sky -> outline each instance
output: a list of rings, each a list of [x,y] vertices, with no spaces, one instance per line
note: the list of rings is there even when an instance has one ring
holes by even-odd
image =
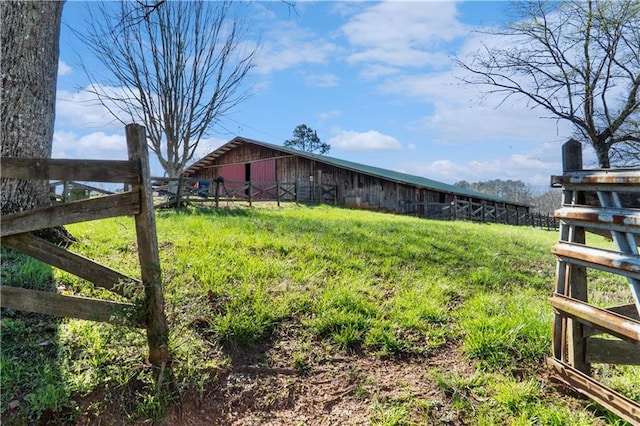
[[[328,156],[429,178],[451,184],[462,180],[477,182],[495,179],[522,180],[541,192],[548,188],[550,176],[561,174],[561,146],[573,133],[567,124],[546,118],[544,111],[530,109],[522,99],[512,99],[499,106],[501,100],[484,97],[482,88],[461,83],[462,70],[454,64],[453,57],[465,58],[485,43],[507,43],[506,39],[487,41],[486,27],[504,25],[509,15],[508,2],[470,1],[399,1],[377,2],[335,1],[297,1],[293,6],[278,0],[242,3],[242,13],[251,30],[247,36],[260,45],[255,68],[245,83],[250,96],[236,107],[200,144],[197,155],[201,157],[237,135],[279,145],[291,138],[295,127],[303,123],[314,129],[321,140],[332,145]],[[85,21],[91,2],[68,1],[63,8],[53,158],[126,159],[127,153],[123,128],[85,90],[88,80],[81,66],[82,62],[97,77],[104,71],[74,34],[85,31]],[[152,175],[162,176],[163,172],[157,161],[152,161]]]

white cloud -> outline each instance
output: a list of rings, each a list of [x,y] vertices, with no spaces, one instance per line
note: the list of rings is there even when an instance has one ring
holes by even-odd
[[[340,110],[332,110],[328,111],[322,112],[318,114],[318,120],[322,122],[342,115],[342,111]]]
[[[552,116],[540,108],[532,110],[524,99],[510,99],[498,108],[502,98],[485,96],[481,87],[463,84],[460,79],[462,72],[445,53],[449,49],[461,58],[483,47],[498,47],[509,41],[498,37],[489,37],[481,31],[472,32],[457,20],[456,4],[452,2],[387,2],[374,5],[357,14],[342,28],[355,51],[349,59],[364,66],[361,77],[381,82],[376,87],[382,93],[396,96],[398,100],[423,102],[428,113],[421,120],[407,123],[407,128],[426,134],[425,138],[442,145],[458,145],[471,142],[516,145],[520,143],[561,142],[572,136],[572,125],[546,118]],[[434,71],[433,65],[440,65],[439,71]]]
[[[339,78],[337,75],[330,73],[326,73],[322,74],[316,74],[308,75],[305,80],[309,85],[317,87],[331,87],[338,86],[339,82]]]
[[[83,89],[73,92],[63,90],[57,91],[56,106],[56,118],[57,124],[74,127],[95,129],[99,128],[107,130],[115,131],[123,128],[122,123],[115,119],[106,107],[100,103],[96,95],[90,92],[87,87]],[[101,86],[98,89],[122,98],[126,97],[131,98],[131,94],[127,89],[115,87]],[[132,122],[137,121],[131,115],[121,110],[118,117],[124,122]],[[110,103],[110,109],[117,112],[119,109],[114,103]]]
[[[94,132],[83,136],[79,136],[73,132],[65,131],[55,131],[53,139],[52,158],[73,158],[96,159],[104,159],[109,160],[118,159],[122,160],[128,158],[125,133],[124,135],[124,128],[121,134],[109,134],[102,132]]]
[[[383,77],[395,75],[401,75],[401,68],[377,64],[368,64],[363,70],[360,74],[363,78],[370,80],[374,80]]]
[[[459,161],[447,159],[422,162],[410,161],[397,164],[395,169],[402,172],[427,177],[439,181],[450,183],[454,183],[461,180],[472,182],[488,181],[493,179],[512,180],[522,180],[529,184],[543,187],[549,185],[551,175],[561,173],[561,164],[559,159],[560,145],[548,144],[543,144],[536,150],[526,153],[520,153],[483,160]]]
[[[386,135],[374,130],[370,130],[366,132],[346,131],[341,131],[336,135],[329,139],[328,143],[333,147],[347,151],[393,151],[402,149],[400,142],[394,137]]]
[[[442,45],[464,35],[464,26],[456,19],[457,9],[455,2],[383,2],[374,5],[354,16],[341,29],[356,51],[348,57],[348,61],[355,63],[381,64],[394,67],[401,66],[417,67],[422,66],[442,66],[448,64],[448,57],[439,50]]]
[[[70,74],[73,70],[72,69],[68,64],[61,60],[59,60],[58,67],[58,76],[62,76]]]
[[[337,48],[333,42],[322,38],[315,34],[292,23],[276,24],[265,33],[261,48],[258,53],[256,61],[256,73],[261,74],[268,74],[275,71],[279,71],[304,64],[322,64],[327,62],[329,57]]]
[[[422,123],[424,130],[435,135],[441,144],[489,143],[508,142],[514,144],[527,142],[562,141],[567,140],[571,133],[569,124],[564,123],[557,123],[553,120],[544,119],[540,117],[540,111],[521,108],[515,105],[510,108],[502,108],[498,109],[475,105],[464,108],[459,108],[454,105],[440,102],[435,106],[435,113],[425,117]]]
[[[501,99],[494,96],[485,97],[478,87],[463,84],[459,79],[460,69],[440,73],[404,75],[388,79],[380,85],[381,92],[417,100],[431,106],[432,111],[420,121],[410,124],[416,130],[422,130],[442,144],[454,144],[483,141],[536,142],[564,141],[572,135],[572,127],[569,123],[548,119],[551,115],[540,108],[532,109],[521,99],[513,98],[499,106]]]
[[[420,51],[415,49],[395,50],[388,49],[384,48],[372,48],[366,51],[355,53],[348,57],[348,61],[353,62],[381,62],[391,64],[400,67],[417,67],[429,65],[441,67],[448,64],[449,60],[449,56],[442,52],[433,52],[435,53]],[[363,72],[367,76],[371,76],[380,70],[380,66],[370,70],[368,65]]]

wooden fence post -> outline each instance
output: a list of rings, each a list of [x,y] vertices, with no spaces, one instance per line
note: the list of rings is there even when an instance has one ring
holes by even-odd
[[[454,222],[456,219],[457,221],[457,207],[458,209],[457,202],[457,198],[458,197],[454,196],[452,207],[452,214]]]
[[[579,171],[583,169],[582,152],[582,145],[580,142],[573,139],[571,139],[562,145],[562,150],[563,172]]]
[[[164,310],[164,297],[153,203],[148,153],[145,128],[137,124],[130,124],[125,127],[129,159],[139,161],[141,173],[141,181],[133,185],[133,191],[139,191],[140,197],[140,213],[135,215],[135,220],[139,257],[141,268],[141,276],[145,293],[145,312],[146,316],[147,340],[149,348],[149,363],[164,368],[168,360],[168,328]]]
[[[66,179],[63,184],[63,195],[62,199],[63,203],[67,203],[69,200],[69,183]]]
[[[217,209],[219,206],[220,189],[220,185],[221,183],[220,178],[216,178],[215,181],[215,205]]]
[[[320,203],[323,201],[323,197],[322,178],[322,170],[317,169],[317,176],[316,183],[317,187],[316,188],[316,192],[317,202]]]
[[[180,207],[182,194],[181,195],[183,184],[183,179],[182,175],[183,174],[179,175],[178,180],[176,192],[176,203],[175,207],[177,211]]]
[[[590,375],[590,365],[586,360],[586,347],[587,339],[583,335],[583,326],[579,321],[569,320],[569,326],[567,330],[568,350],[568,361],[576,369],[586,374]],[[587,291],[587,274],[585,266],[570,264],[567,268],[565,294],[575,299],[586,302],[588,298]],[[582,170],[583,166],[581,142],[571,139],[562,146],[563,173]],[[578,226],[570,226],[568,230],[568,238],[570,242],[582,244],[586,243],[585,228]],[[565,203],[569,202],[580,204],[584,203],[584,193],[565,194]]]

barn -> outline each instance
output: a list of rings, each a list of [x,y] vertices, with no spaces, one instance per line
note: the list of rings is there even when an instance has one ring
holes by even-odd
[[[443,214],[456,215],[450,206],[468,204],[469,214],[480,207],[483,212],[494,211],[494,216],[498,217],[498,211],[504,211],[509,218],[509,211],[519,214],[528,214],[530,206],[474,191],[468,190],[422,177],[365,165],[332,157],[310,153],[241,137],[236,137],[186,168],[183,174],[185,178],[207,181],[223,178],[227,186],[240,185],[244,182],[251,182],[254,187],[267,186],[275,182],[288,183],[295,182],[304,199],[333,203],[344,206],[423,216],[436,217]]]

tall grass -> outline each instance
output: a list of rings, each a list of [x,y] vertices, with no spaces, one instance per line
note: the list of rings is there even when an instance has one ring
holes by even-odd
[[[203,393],[207,383],[231,361],[227,354],[248,345],[273,341],[290,329],[288,337],[296,340],[291,358],[292,367],[306,374],[313,370],[314,345],[320,343],[327,354],[396,357],[399,363],[406,357],[429,357],[437,351],[450,351],[451,360],[471,364],[475,374],[466,377],[447,370],[433,372],[433,378],[463,419],[480,424],[526,424],[527,417],[541,424],[586,424],[596,418],[591,410],[568,410],[560,400],[551,400],[535,374],[550,348],[551,309],[546,300],[552,289],[555,261],[549,250],[557,234],[523,227],[435,221],[324,206],[278,208],[158,211],[157,220],[173,361],[167,395],[154,395],[151,370],[144,364],[145,340],[143,331],[68,319],[61,321],[46,356],[55,374],[43,372],[21,357],[28,320],[21,316],[2,319],[2,407],[19,398],[23,415],[37,421],[46,410],[65,411],[70,418],[79,413],[98,415],[107,403],[102,399],[90,406],[78,406],[80,398],[101,392],[122,403],[124,412],[133,419],[162,417],[167,402],[185,392]],[[123,218],[71,225],[68,229],[80,240],[73,249],[126,273],[138,276],[133,220]],[[374,424],[411,424],[417,411],[428,418],[431,401],[410,399],[372,406]],[[71,275],[56,270],[53,278],[59,290],[112,298]],[[628,368],[615,375],[612,385],[639,399],[638,369]],[[51,386],[62,391],[53,395]]]

